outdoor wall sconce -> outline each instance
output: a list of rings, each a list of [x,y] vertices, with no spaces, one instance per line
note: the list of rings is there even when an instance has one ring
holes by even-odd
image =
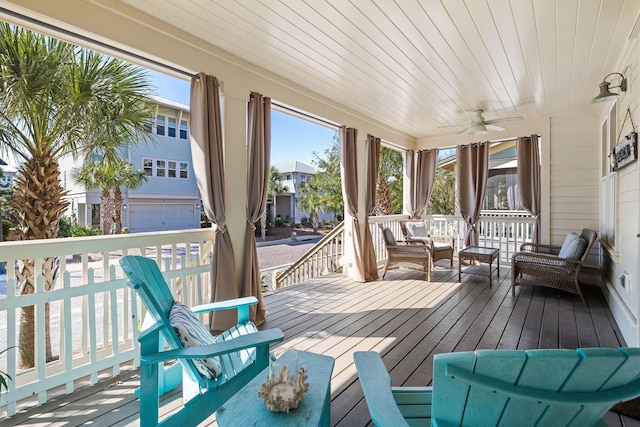
[[[627,89],[627,80],[623,74],[615,72],[607,75],[599,85],[600,92],[597,96],[592,99],[591,103],[599,103],[608,101],[613,100],[619,96],[619,94],[611,92],[610,89],[620,88],[621,92],[625,92]],[[607,81],[607,77],[608,78],[615,75],[616,75],[621,77],[620,85],[616,86],[610,87],[611,81]]]

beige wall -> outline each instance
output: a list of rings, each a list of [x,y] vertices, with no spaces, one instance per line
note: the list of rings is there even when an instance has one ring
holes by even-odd
[[[638,237],[640,221],[640,177],[638,160],[618,170],[616,177],[617,198],[615,243],[613,247],[605,246],[604,250],[605,270],[605,280],[604,289],[614,316],[628,345],[640,346],[640,336],[638,321],[640,314],[640,281],[638,264],[639,260],[639,241]],[[629,90],[619,98],[616,108],[616,120],[615,139],[619,141],[618,135],[625,135],[633,130],[629,119],[623,124],[628,109],[630,109],[632,119],[637,128],[640,121],[638,106],[640,99],[640,80],[638,76],[639,56],[638,37],[629,41],[624,54],[617,65],[611,68],[610,72],[623,72],[628,79]],[[613,103],[609,102],[602,106],[599,116],[599,124],[603,122],[609,113]],[[620,276],[626,275],[626,287],[620,285]]]

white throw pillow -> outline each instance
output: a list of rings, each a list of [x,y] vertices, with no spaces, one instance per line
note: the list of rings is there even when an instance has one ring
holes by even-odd
[[[408,237],[428,237],[426,226],[425,222],[406,222],[405,227],[407,231]]]
[[[558,257],[561,258],[575,259],[575,254],[579,244],[579,238],[576,232],[571,232],[567,234],[567,235],[562,245],[559,254],[558,252]]]
[[[201,346],[215,343],[216,339],[211,334],[208,328],[200,322],[191,311],[189,307],[177,301],[175,301],[170,312],[169,321],[181,342],[185,347],[192,346]],[[214,380],[219,376],[222,371],[220,363],[217,357],[202,359],[192,359],[196,368],[203,376]]]

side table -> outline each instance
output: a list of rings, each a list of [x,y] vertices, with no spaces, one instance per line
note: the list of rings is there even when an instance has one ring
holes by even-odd
[[[499,277],[499,270],[500,264],[499,253],[499,249],[486,247],[471,246],[461,250],[458,254],[459,272],[458,282],[460,282],[462,273],[485,275],[484,273],[470,271],[471,268],[467,268],[464,272],[462,269],[463,260],[472,261],[477,261],[483,263],[487,263],[489,266],[488,278],[489,276],[489,285],[491,288],[492,282],[492,275],[493,271],[492,267],[493,261],[497,259],[497,277]]]
[[[292,409],[287,413],[281,412],[271,412],[266,408],[262,399],[258,396],[261,386],[265,381],[269,371],[268,366],[216,411],[216,419],[219,426],[301,426],[330,426],[330,384],[335,359],[331,357],[303,351],[289,350],[280,357],[285,358],[292,352],[297,352],[299,366],[305,369],[308,376],[307,381],[309,389],[299,404],[298,408]]]

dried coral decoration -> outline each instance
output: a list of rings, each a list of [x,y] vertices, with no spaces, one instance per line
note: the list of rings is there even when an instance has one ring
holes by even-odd
[[[266,380],[262,385],[260,390],[258,396],[263,399],[265,405],[271,412],[289,412],[290,409],[297,408],[305,393],[308,391],[309,385],[305,382],[308,377],[303,367],[298,368],[297,353],[294,351],[289,351],[278,359],[272,354],[270,358],[269,373]]]

